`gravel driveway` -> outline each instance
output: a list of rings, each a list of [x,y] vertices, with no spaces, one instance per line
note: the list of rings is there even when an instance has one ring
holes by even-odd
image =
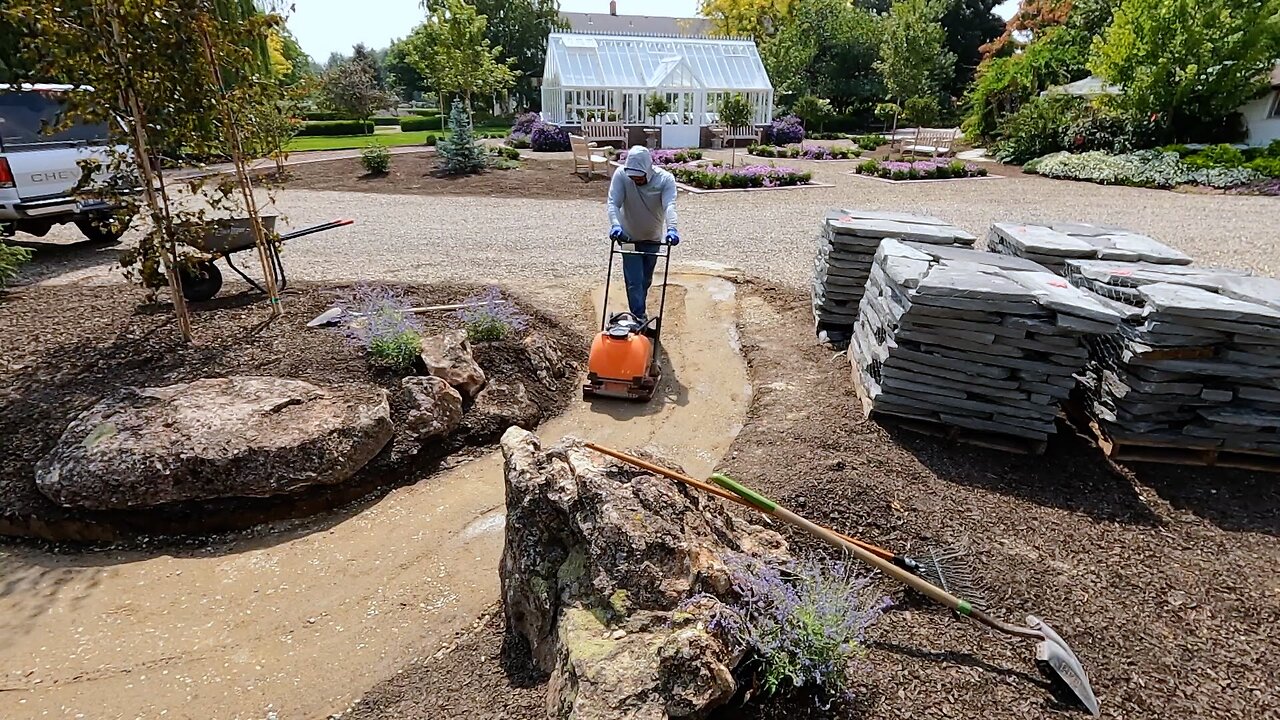
[[[818,179],[836,187],[695,195],[682,193],[679,203],[683,243],[677,251],[676,261],[711,261],[739,267],[751,275],[790,285],[806,285],[811,269],[814,238],[821,213],[834,206],[928,212],[983,236],[991,222],[1005,220],[1045,221],[1062,220],[1115,224],[1143,232],[1188,252],[1202,263],[1241,267],[1272,275],[1280,265],[1280,252],[1275,243],[1280,203],[1276,198],[1198,194],[1098,185],[1018,175],[999,179],[892,185],[845,174],[852,164],[782,161],[812,168]],[[410,281],[453,279],[554,286],[595,282],[603,263],[607,180],[596,180],[600,199],[554,201],[496,197],[443,197],[285,190],[276,193],[277,206],[294,227],[341,217],[355,218],[354,226],[291,241],[284,256],[292,278],[312,280],[388,279]],[[66,270],[110,261],[115,253],[100,252],[66,262]],[[32,270],[42,278],[61,272],[56,259]],[[50,236],[75,238],[74,229],[60,228]],[[102,274],[97,268],[76,274]]]

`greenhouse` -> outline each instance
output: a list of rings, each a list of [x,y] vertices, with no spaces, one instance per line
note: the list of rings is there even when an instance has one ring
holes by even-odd
[[[772,119],[773,89],[754,41],[718,38],[569,33],[554,33],[549,36],[542,88],[543,119],[554,124],[575,126],[593,122],[616,122],[627,126],[654,125],[660,127],[663,147],[696,147],[706,127],[718,124],[717,108],[722,98],[741,93],[755,110],[753,126],[767,125]],[[670,111],[659,117],[648,115],[647,99],[656,93],[665,99]]]

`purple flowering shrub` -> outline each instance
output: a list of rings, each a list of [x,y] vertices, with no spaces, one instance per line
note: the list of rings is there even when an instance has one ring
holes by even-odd
[[[476,343],[506,339],[522,332],[528,326],[528,317],[519,311],[515,304],[509,301],[504,302],[499,288],[491,286],[479,294],[466,299],[463,304],[473,306],[463,308],[457,311],[455,316],[465,327],[469,341]]]
[[[736,600],[714,619],[711,630],[742,642],[751,652],[750,662],[757,666],[762,690],[767,694],[791,690],[820,688],[832,698],[848,696],[855,663],[864,653],[864,633],[892,603],[887,597],[878,597],[869,590],[870,579],[857,575],[847,563],[808,559],[781,568],[741,554],[729,557],[727,562]]]
[[[855,172],[893,180],[941,179],[981,177],[988,174],[987,169],[974,164],[958,160],[939,159],[935,160],[897,161],[885,161],[870,159],[858,164]]]
[[[536,152],[559,152],[571,150],[569,133],[563,128],[556,125],[539,121],[533,127],[530,133],[530,140],[531,148]]]
[[[751,165],[731,168],[719,165],[710,166],[689,164],[676,164],[665,167],[680,182],[702,189],[740,189],[802,185],[811,182],[813,174],[784,167],[776,167],[769,165]]]
[[[1280,178],[1271,178],[1273,179],[1262,180],[1234,187],[1227,190],[1228,194],[1244,194],[1274,196],[1280,196]]]
[[[790,158],[810,160],[840,160],[856,158],[860,156],[862,151],[858,148],[846,146],[837,146],[828,147],[812,144],[799,144],[782,147],[778,146],[754,144],[748,147],[748,153],[756,156],[774,158]]]
[[[539,113],[533,112],[528,112],[517,116],[512,128],[512,134],[525,135],[530,135],[536,125],[542,122]]]
[[[775,119],[771,125],[765,129],[765,139],[775,145],[788,145],[802,142],[806,136],[805,130],[799,117],[792,115]]]
[[[373,364],[394,370],[402,370],[410,367],[421,352],[421,326],[410,311],[414,304],[412,300],[397,289],[380,286],[359,285],[337,303],[346,311],[348,318],[342,329],[349,341],[365,350]]]

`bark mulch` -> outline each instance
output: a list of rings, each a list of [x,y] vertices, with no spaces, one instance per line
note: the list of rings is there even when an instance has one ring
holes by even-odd
[[[968,545],[999,617],[1020,623],[1028,613],[1044,617],[1071,643],[1089,673],[1105,717],[1137,719],[1279,717],[1280,691],[1274,655],[1280,598],[1275,582],[1280,555],[1280,496],[1276,476],[1158,465],[1116,470],[1086,441],[1070,435],[1056,437],[1043,458],[1012,455],[895,430],[863,419],[849,380],[847,360],[815,344],[807,294],[755,284],[740,293],[743,345],[755,389],[749,420],[722,465],[726,471],[814,520],[899,551],[958,540]],[[969,621],[958,620],[886,584],[899,605],[872,628],[852,702],[824,708],[805,698],[731,705],[716,712],[716,718],[971,719],[1086,717],[1085,712],[1035,671],[1033,643],[998,636]],[[461,637],[449,651],[406,669],[368,693],[345,718],[544,718],[542,679],[515,659],[525,655],[504,634],[500,612]],[[826,551],[805,537],[789,535],[797,551]]]
[[[551,160],[531,158],[521,160],[519,168],[508,170],[493,169],[474,175],[446,176],[437,172],[438,161],[434,153],[393,154],[389,173],[381,175],[367,175],[359,159],[344,159],[288,166],[286,177],[281,180],[270,174],[271,181],[286,189],[296,189],[413,195],[502,197],[536,199],[585,199],[605,201],[610,178],[597,175],[589,180],[573,173],[573,161],[569,158]]]
[[[110,541],[138,534],[208,533],[239,529],[265,521],[314,515],[418,479],[435,469],[485,451],[497,438],[455,437],[411,458],[395,441],[347,484],[268,499],[238,499],[167,506],[145,511],[88,512],[65,509],[46,499],[34,486],[34,464],[51,449],[71,418],[121,386],[163,386],[202,378],[241,374],[287,376],[315,383],[366,382],[392,392],[393,420],[401,414],[394,397],[402,374],[371,368],[362,354],[335,329],[309,329],[304,326],[349,288],[295,284],[283,295],[284,316],[270,322],[265,302],[258,294],[231,295],[192,306],[196,345],[182,342],[168,305],[147,303],[142,290],[124,285],[32,286],[0,297],[0,333],[6,339],[0,353],[0,502],[0,534],[59,540]],[[477,345],[476,357],[493,380],[522,382],[546,417],[559,412],[577,390],[571,379],[552,389],[504,342]],[[530,329],[545,336],[570,363],[585,360],[585,341],[558,320],[513,298],[530,317]],[[423,304],[453,304],[477,293],[481,288],[459,285],[405,286],[405,293]],[[427,334],[458,326],[451,312],[418,315]]]

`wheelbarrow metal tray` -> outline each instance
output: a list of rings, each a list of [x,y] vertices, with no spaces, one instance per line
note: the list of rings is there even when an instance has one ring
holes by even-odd
[[[207,221],[200,226],[202,234],[195,234],[186,241],[188,245],[212,255],[225,255],[255,247],[256,241],[250,218],[224,218]],[[269,237],[274,235],[277,215],[261,215],[262,229]]]

